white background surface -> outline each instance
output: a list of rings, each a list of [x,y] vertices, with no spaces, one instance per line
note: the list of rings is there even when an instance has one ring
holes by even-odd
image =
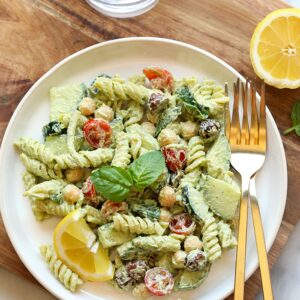
[[[13,274],[10,273],[5,270],[0,268],[0,299],[11,300],[25,300],[29,299],[34,300],[42,299],[45,300],[53,300],[57,299],[48,292],[42,288]],[[300,0],[286,0],[292,5],[300,7]]]

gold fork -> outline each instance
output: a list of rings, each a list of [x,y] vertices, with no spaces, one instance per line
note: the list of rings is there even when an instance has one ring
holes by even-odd
[[[262,166],[265,160],[266,148],[266,136],[267,138],[266,125],[265,92],[265,86],[263,82],[261,89],[261,96],[259,117],[256,105],[256,90],[253,84],[249,81],[240,84],[239,78],[234,85],[234,100],[232,118],[231,123],[228,105],[225,111],[226,135],[229,140],[232,154],[231,159],[231,164],[236,171],[241,175],[242,187],[242,192],[240,204],[240,210],[238,232],[238,240],[235,275],[235,283],[234,300],[244,300],[245,263],[246,255],[247,232],[248,200],[250,197],[253,221],[260,266],[264,297],[265,300],[272,300],[273,296],[264,237],[262,223],[257,200],[255,193],[249,195],[249,189],[250,181]],[[240,125],[239,107],[240,101],[240,88],[241,90],[243,108],[242,121],[242,129]],[[248,104],[249,100],[251,104],[251,116],[248,121]],[[228,87],[226,83],[225,88],[225,93],[228,93]]]

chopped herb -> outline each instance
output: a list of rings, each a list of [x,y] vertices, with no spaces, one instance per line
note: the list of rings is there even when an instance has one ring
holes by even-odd
[[[58,194],[50,195],[50,200],[58,204],[62,204],[63,202],[63,198],[61,193],[56,193]]]

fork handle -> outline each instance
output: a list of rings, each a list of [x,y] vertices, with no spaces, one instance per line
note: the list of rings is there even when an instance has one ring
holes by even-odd
[[[244,293],[245,271],[246,252],[247,236],[247,230],[248,208],[248,200],[249,188],[250,178],[246,178],[242,176],[242,195],[240,203],[239,221],[238,230],[238,238],[237,253],[236,260],[235,277],[235,281],[234,300],[244,300]]]
[[[260,212],[258,202],[254,195],[250,195],[251,203],[252,217],[253,221],[256,240],[256,245],[258,253],[260,268],[262,281],[263,293],[265,300],[273,300],[273,294],[272,289],[269,269],[268,264],[267,254],[265,244],[264,235]]]

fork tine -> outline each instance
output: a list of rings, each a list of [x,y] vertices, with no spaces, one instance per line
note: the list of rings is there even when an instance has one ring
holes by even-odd
[[[234,85],[234,102],[233,109],[231,126],[230,131],[230,144],[239,144],[240,142],[240,130],[239,111],[239,93],[240,81],[238,77],[236,84],[235,82]]]
[[[265,149],[266,147],[266,112],[265,93],[265,83],[264,80],[261,86],[261,92],[260,111],[259,130],[259,145]]]
[[[229,103],[228,101],[225,105],[225,114],[224,118],[225,126],[225,133],[228,140],[229,140],[230,136],[230,114]],[[225,86],[225,96],[229,97],[228,96],[228,84],[226,81]]]
[[[247,78],[245,85],[243,82],[242,85],[242,92],[243,110],[242,131],[241,134],[241,144],[249,144],[249,132],[248,113],[248,100],[249,96],[248,89],[249,82]]]
[[[251,106],[251,119],[250,138],[250,144],[253,145],[257,145],[258,143],[258,117],[256,103],[256,89],[253,83],[251,81],[250,83],[250,88]]]

